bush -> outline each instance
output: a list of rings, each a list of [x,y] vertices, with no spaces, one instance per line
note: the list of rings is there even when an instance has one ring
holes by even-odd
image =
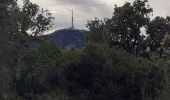
[[[48,89],[53,88],[53,85],[57,86],[58,84],[57,66],[58,68],[60,61],[59,57],[60,58],[61,53],[59,49],[57,48],[55,44],[46,43],[41,45],[40,46],[37,50],[36,50],[25,56],[21,58],[17,68],[17,74],[18,72],[16,83],[16,89],[19,95],[27,99],[31,99],[33,94],[37,94],[46,92]]]
[[[53,99],[74,100],[135,100],[137,99],[142,100],[152,100],[156,97],[161,93],[166,80],[166,67],[162,60],[158,59],[153,59],[149,60],[135,57],[122,50],[108,47],[107,45],[90,43],[85,49],[79,50],[64,50],[60,51],[54,44],[45,44],[41,45],[38,49],[23,57],[18,65],[17,70],[18,75],[16,81],[16,93],[21,97],[27,100],[29,99],[34,100],[49,100]]]
[[[65,71],[65,75],[67,82],[67,93],[71,96],[84,100],[83,98],[85,98],[85,100],[119,100],[144,100],[142,99],[148,100],[152,99],[159,94],[164,84],[165,78],[164,74],[165,70],[164,64],[159,61],[156,62],[158,63],[153,63],[152,61],[148,61],[144,59],[140,58],[136,58],[123,51],[118,50],[109,48],[109,47],[98,44],[91,44],[86,47],[82,52],[81,56],[79,60],[71,63],[67,68]]]

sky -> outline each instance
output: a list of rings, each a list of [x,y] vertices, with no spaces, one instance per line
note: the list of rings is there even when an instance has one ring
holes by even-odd
[[[50,13],[51,12],[53,17],[55,17],[55,20],[53,21],[54,25],[53,30],[47,32],[51,32],[59,29],[71,27],[71,23],[72,9],[74,9],[74,24],[75,28],[80,29],[87,29],[86,26],[85,26],[88,20],[92,20],[96,17],[100,19],[106,18],[110,18],[111,17],[114,10],[114,5],[116,4],[119,6],[123,5],[126,2],[132,2],[135,0],[29,0],[32,2],[37,4],[41,7],[45,9],[48,9]],[[170,17],[170,10],[169,12],[170,6],[170,0],[149,0],[150,7],[151,6],[154,10],[153,16],[161,16],[165,17],[169,15]],[[20,3],[23,0],[19,0]]]

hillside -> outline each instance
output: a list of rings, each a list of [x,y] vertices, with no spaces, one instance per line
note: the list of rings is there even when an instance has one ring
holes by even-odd
[[[51,42],[54,42],[59,47],[63,49],[71,47],[80,48],[81,48],[85,47],[86,43],[86,35],[87,31],[83,30],[80,30],[76,29],[78,30],[64,29],[60,29],[62,30],[58,30],[51,34],[47,35],[46,34],[47,39]]]

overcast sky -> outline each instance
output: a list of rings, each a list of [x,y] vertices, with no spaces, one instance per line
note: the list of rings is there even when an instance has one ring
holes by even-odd
[[[85,25],[87,22],[87,20],[91,20],[95,18],[95,17],[100,18],[109,18],[112,16],[113,10],[115,4],[119,5],[119,6],[124,4],[126,1],[131,2],[135,1],[133,0],[29,0],[32,2],[37,4],[41,7],[49,10],[55,18],[54,23],[54,30],[60,29],[62,28],[66,28],[70,27],[71,23],[71,15],[72,7],[74,10],[74,24],[76,28],[81,29],[86,29]],[[164,16],[170,15],[170,0],[149,0],[149,3],[154,10],[154,16]]]

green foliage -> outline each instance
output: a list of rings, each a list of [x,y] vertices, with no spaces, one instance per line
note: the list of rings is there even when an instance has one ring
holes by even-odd
[[[96,43],[101,43],[105,41],[105,34],[103,32],[105,28],[105,24],[104,21],[100,20],[96,18],[94,18],[96,19],[92,21],[88,21],[87,25],[86,25],[89,30],[88,35],[87,37],[89,41],[98,42]]]
[[[24,4],[22,9],[21,12],[22,16],[21,17],[21,32],[23,33],[27,33],[28,30],[31,30],[32,31],[31,35],[34,36],[40,35],[41,34],[45,31],[50,29],[52,27],[51,22],[54,18],[50,15],[52,14],[48,12],[48,10],[41,9],[37,4],[34,4],[32,3],[28,0],[24,0]]]
[[[166,80],[167,80],[163,89],[162,90],[161,94],[157,97],[156,96],[155,100],[169,100],[170,96],[169,94],[170,92],[170,68],[169,63],[170,65],[169,59],[166,64],[168,65],[166,75]]]
[[[169,28],[169,23],[168,19],[166,19],[162,17],[157,17],[154,19],[148,24],[147,29],[148,39],[150,39],[148,44],[151,50],[151,51],[155,51],[155,49],[161,46],[161,43],[166,34],[169,32],[170,26]]]
[[[166,70],[165,71],[166,66],[161,60],[157,59],[152,59],[150,61],[140,58],[133,57],[133,56],[122,50],[108,47],[107,45],[91,43],[87,47],[82,50],[59,50],[54,44],[48,43],[43,43],[35,50],[25,55],[19,60],[18,65],[16,69],[16,80],[10,80],[13,75],[9,76],[9,79],[3,79],[1,83],[2,87],[9,86],[5,84],[11,82],[15,85],[7,90],[9,88],[1,89],[6,93],[7,93],[13,97],[29,100],[49,100],[53,99],[68,100],[76,100],[74,99],[83,100],[87,100],[91,99],[96,100],[113,100],[111,99],[120,100],[124,100],[128,99],[133,100],[139,99],[140,100],[153,100],[154,97],[160,94],[165,83],[166,78],[165,74]],[[3,75],[11,75],[3,70]],[[12,93],[10,91],[12,87]]]
[[[92,41],[98,43],[106,43],[111,47],[118,47],[125,50],[130,53],[135,55],[138,56],[145,57],[149,56],[147,54],[149,50],[150,54],[152,52],[161,52],[161,44],[162,40],[169,31],[170,30],[169,17],[165,18],[161,17],[155,17],[155,19],[151,20],[150,15],[151,15],[153,10],[148,4],[148,0],[136,0],[132,3],[126,2],[123,6],[117,7],[119,6],[115,5],[114,12],[112,18],[110,18],[102,20],[95,18],[95,20],[91,21],[88,22],[87,27],[89,30],[89,36],[88,34],[89,41]]]
[[[43,42],[38,48],[31,50],[24,45],[30,37],[27,31],[32,30],[31,36],[37,36],[51,27],[51,20],[53,19],[48,11],[39,8],[38,4],[33,4],[28,0],[24,0],[24,4],[21,9],[17,4],[17,0],[0,0],[1,9],[0,14],[0,42],[1,46],[0,53],[0,99],[3,100],[74,100],[147,100],[153,100],[156,98],[167,98],[169,95],[169,83],[169,63],[165,63],[160,57],[153,57],[158,55],[151,52],[149,59],[150,60],[139,57],[130,54],[138,55],[146,53],[147,47],[157,49],[165,33],[169,31],[169,17],[165,18],[157,17],[151,22],[149,15],[152,11],[152,9],[146,5],[148,0],[137,0],[132,4],[127,2],[121,7],[115,6],[115,11],[113,17],[110,19],[105,19],[104,21],[97,19],[88,23],[90,43],[84,48],[79,50],[75,49],[61,50],[53,43]],[[148,37],[142,36],[140,30],[143,26],[147,28]]]
[[[52,87],[53,83],[55,85],[57,85],[58,80],[56,79],[58,78],[57,73],[57,66],[59,66],[60,60],[60,51],[55,45],[55,44],[46,43],[41,45],[40,46],[36,51],[35,51],[30,54],[27,55],[22,58],[21,59],[18,67],[17,78],[17,83],[16,81],[17,86],[17,90],[20,96],[22,96],[25,98],[30,98],[32,94],[30,93],[43,93],[48,88]]]
[[[104,41],[100,39],[105,37],[105,41],[106,41],[112,46],[116,46],[118,45],[119,47],[124,49],[131,53],[138,55],[141,49],[141,37],[142,39],[141,32],[141,28],[146,26],[149,22],[150,21],[150,17],[149,16],[153,9],[148,6],[147,5],[147,0],[141,1],[143,0],[135,0],[133,4],[127,2],[121,7],[117,7],[117,5],[115,5],[114,11],[113,15],[111,19],[103,20],[105,21],[96,20],[89,22],[88,25],[87,25],[91,33],[90,37],[97,36],[99,36],[95,38]],[[97,41],[93,40],[91,40],[95,42]],[[95,23],[99,23],[100,24],[95,24]],[[104,24],[101,23],[106,23]],[[97,32],[94,31],[96,30]],[[104,34],[102,35],[99,34]],[[98,30],[100,31],[97,31]]]
[[[164,75],[165,69],[164,64],[158,61],[154,64],[153,65],[151,61],[147,61],[140,58],[136,58],[130,55],[123,51],[121,51],[114,49],[110,49],[109,47],[100,45],[89,45],[83,52],[81,57],[79,61],[74,62],[67,68],[65,73],[67,82],[67,90],[70,95],[75,98],[78,98],[84,100],[90,99],[101,100],[113,100],[111,99],[118,100],[137,100],[135,99],[144,100],[150,100],[152,99],[159,94],[164,84],[165,77]]]
[[[25,53],[27,53],[28,49],[25,48],[29,38],[31,38],[27,31],[32,29],[33,27],[37,27],[37,24],[40,26],[37,28],[41,28],[42,29],[38,31],[37,30],[36,35],[39,35],[44,31],[48,29],[46,28],[51,26],[51,23],[52,19],[51,14],[43,10],[40,10],[39,6],[30,2],[28,1],[30,0],[24,0],[24,5],[21,9],[17,4],[17,0],[1,0],[0,3],[1,7],[0,16],[0,42],[1,46],[0,53],[0,57],[2,61],[0,62],[2,66],[11,67],[12,67],[16,66],[17,60],[22,55]],[[42,19],[41,22],[43,23],[38,23],[38,16],[41,15]],[[48,21],[48,22],[46,21],[47,19]],[[35,32],[31,33],[34,34],[34,33]],[[38,29],[33,29],[36,30]]]
[[[5,100],[21,100],[19,96],[22,91],[23,93],[23,89],[19,94],[18,89],[18,88],[20,84],[22,89],[25,85],[27,88],[26,92],[29,92],[32,88],[32,81],[30,77],[35,72],[31,72],[34,67],[36,63],[34,62],[36,58],[35,53],[29,55],[30,51],[29,48],[26,48],[26,42],[27,44],[29,38],[33,38],[28,34],[28,30],[32,30],[32,31],[35,37],[34,31],[37,30],[35,35],[39,35],[43,32],[51,27],[51,22],[53,18],[52,18],[50,13],[48,13],[48,11],[41,10],[38,5],[32,3],[28,0],[24,0],[24,6],[22,7],[18,6],[17,1],[18,0],[1,0],[0,3],[0,10],[1,8],[0,15],[0,43],[1,47],[0,52],[0,78],[1,76],[0,84],[1,82],[0,91],[0,99]],[[25,80],[18,84],[18,80],[19,82],[21,80]],[[20,60],[24,62],[21,63]],[[22,73],[19,71],[23,71]],[[34,29],[32,28],[35,27]]]

